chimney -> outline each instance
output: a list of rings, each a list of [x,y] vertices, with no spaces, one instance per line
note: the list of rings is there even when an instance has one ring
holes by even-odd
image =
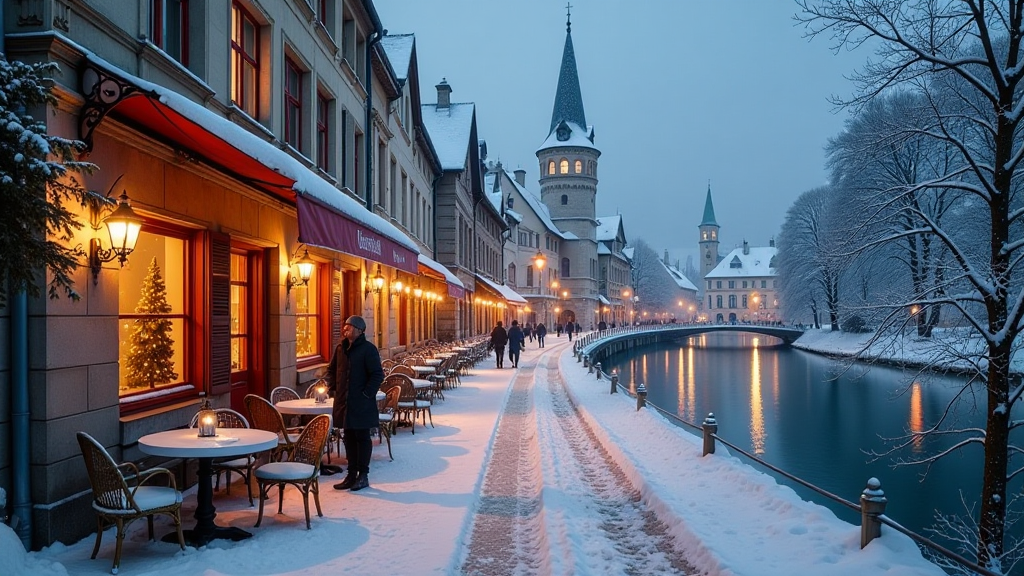
[[[775,241],[773,236],[770,240],[769,246],[774,248],[775,246]]]
[[[436,105],[437,109],[448,109],[450,106],[450,94],[452,90],[444,77],[441,82],[435,86],[437,90],[437,103]]]
[[[667,249],[664,249],[664,256],[663,260],[665,265],[668,266],[669,264],[669,254]]]
[[[743,254],[745,255],[749,255],[749,245],[747,241],[743,239]]]
[[[525,179],[526,175],[526,171],[523,169],[518,169],[514,171],[514,176],[517,183],[521,186],[525,188],[526,184]]]

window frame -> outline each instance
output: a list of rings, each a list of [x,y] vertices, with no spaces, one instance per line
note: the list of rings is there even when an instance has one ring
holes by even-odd
[[[287,56],[284,59],[284,79],[282,87],[283,91],[283,141],[297,151],[301,151],[303,133],[302,129],[303,105],[303,77],[305,72],[294,59]],[[292,93],[293,88],[298,93]]]
[[[254,119],[258,119],[260,112],[260,86],[261,62],[260,57],[262,25],[244,5],[238,0],[232,0],[232,27],[229,46],[232,54],[232,83],[231,98],[233,103],[241,110]],[[249,54],[244,47],[245,41],[244,31],[246,22],[251,23],[253,30],[253,49],[256,54]],[[245,96],[246,91],[245,72],[247,64],[252,69],[252,103],[247,102]]]
[[[317,90],[316,150],[317,167],[324,172],[333,175],[331,161],[332,156],[330,152],[332,140],[331,121],[331,110],[333,99],[327,94],[320,90]]]
[[[310,291],[308,296],[309,300],[316,303],[317,309],[312,313],[300,313],[298,309],[298,301],[296,300],[294,311],[296,334],[296,365],[299,370],[318,364],[329,361],[330,349],[330,318],[331,314],[330,291],[330,265],[325,263],[317,262],[311,275],[309,283],[302,287],[293,287],[292,290],[303,289]],[[311,354],[300,356],[298,349],[299,317],[308,318],[315,322],[316,334],[313,340],[318,348]]]
[[[166,25],[169,11],[168,0],[150,0],[150,41],[171,58],[188,68],[189,43],[188,38],[189,20],[188,16],[189,10],[189,0],[170,0],[176,2],[178,7],[179,39],[178,37],[180,54],[176,57],[166,50]]]

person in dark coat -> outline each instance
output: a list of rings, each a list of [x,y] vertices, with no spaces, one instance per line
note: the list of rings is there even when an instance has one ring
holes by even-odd
[[[503,360],[504,350],[508,340],[508,335],[501,321],[497,321],[496,327],[492,331],[490,337],[490,343],[496,354],[496,368],[503,368]]]
[[[334,489],[356,491],[369,487],[368,476],[372,447],[370,431],[379,425],[379,413],[377,407],[376,394],[385,377],[378,349],[365,336],[366,323],[361,316],[351,316],[346,321],[342,331],[343,339],[335,349],[327,373],[329,385],[334,394],[333,421],[335,426],[343,428],[343,439],[348,465],[347,475],[342,482],[334,485]]]
[[[512,320],[511,326],[508,332],[508,337],[509,357],[513,368],[517,368],[521,352],[525,345],[525,335],[523,331],[519,326],[517,320]]]
[[[537,324],[535,328],[535,333],[537,337],[539,348],[544,348],[544,339],[547,332],[547,328],[542,322]]]
[[[563,328],[561,324],[560,323],[556,323],[556,336],[559,337],[561,336]]]
[[[571,321],[566,323],[565,327],[565,331],[567,334],[570,341],[572,340],[573,333],[575,328],[574,322],[571,322]]]

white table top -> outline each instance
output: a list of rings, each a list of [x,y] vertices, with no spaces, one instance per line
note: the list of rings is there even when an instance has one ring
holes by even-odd
[[[468,351],[472,349],[468,347],[467,347],[452,347],[452,350],[461,351]]]
[[[419,374],[432,374],[436,372],[435,366],[418,365],[410,366],[410,368],[415,371]]]
[[[226,428],[218,429],[218,436],[201,438],[196,428],[187,428],[154,433],[141,437],[138,442],[139,448],[144,453],[157,456],[207,458],[242,455],[275,448],[278,444],[278,436],[271,432],[257,429],[237,428]]]
[[[441,365],[443,361],[442,359],[435,358],[433,359],[426,359],[423,361],[425,366],[439,366]]]
[[[432,382],[428,380],[422,379],[411,378],[410,380],[412,381],[414,389],[422,389],[429,388],[433,386]]]
[[[324,403],[316,403],[314,398],[304,398],[281,401],[274,405],[280,413],[287,414],[313,415],[318,414],[331,414],[333,410],[333,398]]]

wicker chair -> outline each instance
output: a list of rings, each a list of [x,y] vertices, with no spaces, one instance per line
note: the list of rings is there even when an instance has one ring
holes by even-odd
[[[380,404],[378,409],[379,413],[379,424],[378,429],[381,442],[386,440],[389,452],[389,457],[393,462],[393,457],[390,439],[394,433],[397,416],[398,406],[398,402],[401,392],[401,388],[397,386],[393,386],[387,390],[385,398]]]
[[[230,494],[232,472],[238,473],[244,480],[247,490],[250,506],[255,505],[251,489],[251,480],[255,458],[253,454],[236,457],[231,457],[224,459],[215,459],[212,464],[212,469],[216,477],[215,489],[219,490],[220,476],[224,472],[227,493]],[[217,416],[217,428],[250,428],[249,424],[245,417],[236,411],[226,408],[219,408],[214,410]],[[194,429],[198,423],[198,412],[191,420],[189,427]]]
[[[410,378],[401,374],[392,374],[385,378],[382,388],[389,389],[394,386],[400,387],[401,391],[398,403],[397,414],[406,416],[411,425],[412,433],[415,434],[416,417],[422,413],[424,427],[429,415],[431,427],[433,427],[430,401],[417,398],[417,393]]]
[[[385,374],[389,374],[392,368],[397,364],[395,360],[389,359],[382,359],[382,367],[385,373]]]
[[[254,470],[259,488],[260,497],[258,518],[255,527],[259,527],[262,522],[265,502],[273,485],[279,487],[279,515],[283,510],[283,496],[285,484],[291,484],[302,492],[307,529],[311,529],[309,509],[309,493],[313,494],[318,517],[323,516],[319,499],[319,480],[321,459],[330,429],[330,417],[326,415],[317,415],[308,423],[290,451],[287,460],[265,464]]]
[[[250,416],[250,423],[253,428],[269,431],[278,435],[278,446],[270,451],[270,460],[279,460],[284,453],[290,453],[298,437],[295,433],[289,432],[285,425],[282,415],[270,402],[258,395],[249,394],[243,399]]]
[[[287,386],[278,386],[271,391],[270,397],[270,401],[272,404],[276,404],[282,401],[289,400],[296,400],[301,398],[295,389]]]
[[[133,463],[116,464],[105,448],[85,432],[78,432],[77,436],[91,483],[93,494],[92,506],[97,515],[97,536],[91,558],[95,559],[100,547],[105,523],[117,525],[116,546],[111,573],[117,575],[127,526],[136,519],[147,518],[150,541],[154,536],[153,516],[159,513],[171,517],[174,522],[180,548],[184,550],[185,546],[181,524],[181,514],[182,494],[177,490],[173,474],[165,468],[152,468],[141,472]],[[165,477],[167,486],[154,486],[146,485],[151,479]]]

